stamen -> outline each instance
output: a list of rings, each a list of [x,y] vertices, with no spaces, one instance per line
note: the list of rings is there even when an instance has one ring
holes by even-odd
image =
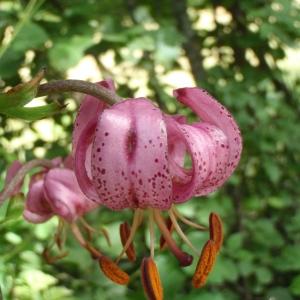
[[[54,256],[53,257],[50,253],[50,248],[46,247],[44,250],[43,249],[42,256],[44,259],[48,264],[52,264],[61,259],[67,256],[68,254],[68,252],[64,252],[58,255]]]
[[[181,215],[179,211],[174,207],[171,208],[171,209],[177,218],[181,220],[185,224],[200,230],[203,231],[207,231],[209,227],[195,223]]]
[[[94,259],[102,257],[103,255],[101,252],[96,249],[85,240],[79,228],[76,223],[71,223],[71,229],[73,233],[74,236],[81,246],[90,252],[90,253]]]
[[[142,262],[141,269],[141,274],[142,282],[146,297],[150,300],[162,300],[163,298],[163,290],[158,270],[156,265],[153,259],[151,258],[144,258]]]
[[[153,212],[151,209],[149,212],[149,223],[150,239],[150,255],[153,260],[154,258],[154,254],[155,242],[154,225]]]
[[[190,248],[194,253],[197,257],[199,254],[197,250],[191,242],[184,233],[180,227],[172,210],[169,210],[169,215],[176,231],[178,234],[182,239]]]
[[[215,213],[211,213],[209,218],[210,234],[210,239],[214,241],[215,242],[216,250],[219,251],[223,243],[223,228],[221,219],[219,215]]]
[[[171,251],[178,260],[180,264],[182,267],[191,265],[193,260],[193,257],[179,249],[175,242],[172,238],[168,229],[163,219],[160,214],[160,211],[156,209],[153,209],[154,219],[160,230],[165,239],[167,244]]]
[[[165,222],[169,232],[171,233],[169,234],[171,234],[174,228],[173,224],[170,218],[171,217],[168,217]],[[160,250],[164,250],[167,246],[166,242],[163,235],[161,235],[160,240]]]
[[[192,279],[193,286],[196,288],[199,288],[205,285],[208,276],[211,271],[216,260],[217,254],[216,246],[215,245],[214,241],[210,240],[208,240],[204,247],[203,247],[200,258],[197,265],[194,275]]]
[[[127,222],[123,222],[125,223],[120,224],[120,233],[121,241],[123,246],[123,248],[126,243],[130,234],[130,227]],[[136,260],[136,256],[135,249],[133,243],[131,243],[126,251],[127,256],[129,260],[133,262],[134,261]]]
[[[97,233],[101,232],[105,238],[108,245],[109,246],[111,246],[111,243],[109,235],[106,229],[102,227],[99,230],[99,231],[88,224],[86,220],[83,217],[79,218],[79,219],[83,226],[86,230],[90,237],[91,233]]]
[[[66,238],[64,227],[65,223],[64,223],[63,219],[59,218],[59,222],[58,225],[54,238],[54,240],[56,244],[60,251],[61,249],[62,251],[63,246],[65,242]]]
[[[134,214],[133,221],[130,233],[125,245],[124,245],[123,249],[120,254],[116,260],[116,263],[118,263],[130,245],[133,241],[135,234],[137,230],[141,224],[143,217],[143,210],[139,209],[136,209]]]
[[[107,257],[103,256],[99,258],[99,265],[104,275],[114,282],[121,285],[127,285],[130,279],[129,275],[120,268],[119,268],[117,264]]]

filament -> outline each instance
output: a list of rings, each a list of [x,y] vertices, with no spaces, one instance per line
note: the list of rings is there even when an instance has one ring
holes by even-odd
[[[85,229],[90,233],[97,233],[101,232],[106,240],[106,241],[109,247],[110,245],[111,247],[111,243],[109,235],[106,229],[102,227],[99,230],[99,231],[94,228],[91,226],[89,224],[83,217],[79,218],[79,219]]]
[[[184,223],[187,225],[188,225],[195,228],[203,231],[207,231],[208,230],[208,226],[207,228],[206,226],[195,223],[181,215],[178,210],[174,207],[171,209],[172,211],[175,215],[179,219]]]
[[[155,242],[154,225],[153,212],[151,209],[149,212],[149,223],[150,239],[150,254],[152,259],[154,259],[154,252]]]
[[[189,246],[196,256],[199,256],[199,254],[198,252],[191,242],[184,233],[180,227],[172,210],[169,210],[169,215],[173,224],[174,228],[178,234],[187,245]]]
[[[98,258],[103,256],[101,252],[100,252],[92,246],[87,242],[86,241],[83,236],[79,228],[76,223],[72,223],[71,225],[71,229],[73,233],[74,236],[81,246],[88,250],[92,255],[94,257],[98,257]]]

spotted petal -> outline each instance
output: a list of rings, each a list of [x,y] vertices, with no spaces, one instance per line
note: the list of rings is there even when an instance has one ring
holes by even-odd
[[[73,133],[73,148],[75,151],[78,141],[80,135],[81,135],[82,131],[89,123],[93,123],[96,127],[97,120],[100,113],[102,112],[106,105],[104,101],[99,101],[101,100],[89,95],[85,97],[80,106],[79,111],[76,117]],[[114,84],[112,80],[105,80],[98,83],[99,85],[108,89],[115,91]]]
[[[174,90],[174,96],[182,103],[190,107],[201,119],[204,122],[214,125],[222,130],[226,136],[228,140],[229,152],[225,177],[228,178],[236,167],[239,161],[242,149],[242,141],[240,132],[238,127],[232,116],[229,111],[211,96],[204,90],[197,88],[182,88],[180,89]]]
[[[98,193],[102,198],[103,204],[113,209],[121,209],[127,207],[152,207],[164,209],[169,208],[171,204],[171,180],[167,158],[167,137],[165,125],[162,113],[149,101],[145,99],[131,99],[118,104],[103,112],[97,126],[94,144],[92,151],[92,158],[94,162],[92,166],[93,180]]]

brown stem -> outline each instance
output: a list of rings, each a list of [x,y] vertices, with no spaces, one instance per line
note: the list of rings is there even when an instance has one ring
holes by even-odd
[[[73,80],[63,80],[51,81],[47,83],[40,85],[38,89],[37,97],[45,96],[56,93],[69,92],[78,92],[90,95],[102,100],[106,102],[107,104],[112,105],[122,100],[122,98],[116,94],[105,88],[97,84],[88,82],[81,80]]]

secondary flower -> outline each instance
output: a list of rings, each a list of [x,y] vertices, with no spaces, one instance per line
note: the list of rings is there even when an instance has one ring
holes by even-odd
[[[19,161],[15,161],[7,171],[6,180],[6,186],[13,185],[8,194],[5,189],[6,197],[11,197],[18,193],[22,186],[24,176],[34,167],[45,167],[40,171],[31,176],[28,193],[25,199],[25,207],[23,213],[24,218],[31,223],[41,223],[45,222],[54,216],[59,217],[59,223],[54,237],[43,251],[43,255],[46,260],[51,263],[65,256],[65,252],[55,256],[50,254],[50,251],[56,244],[60,253],[63,247],[66,235],[66,229],[70,227],[77,241],[93,255],[99,253],[96,249],[89,245],[96,230],[87,223],[83,217],[84,214],[98,207],[98,204],[89,200],[81,191],[77,182],[73,169],[73,158],[69,155],[66,159],[58,158],[51,160],[34,160],[22,165]],[[88,235],[89,242],[84,239],[81,233],[81,227]],[[109,244],[109,237],[104,229],[100,229],[106,238]],[[18,181],[12,182],[18,178]]]
[[[178,220],[203,230],[208,229],[191,222],[179,214],[173,205],[187,202],[191,197],[206,195],[217,189],[226,181],[238,164],[242,148],[240,132],[238,127],[228,110],[214,99],[204,90],[197,88],[182,88],[174,91],[174,96],[183,104],[190,107],[202,120],[189,125],[183,116],[171,116],[164,113],[146,98],[129,99],[108,107],[92,97],[86,97],[82,104],[76,120],[73,136],[73,152],[75,156],[74,168],[79,185],[86,196],[93,201],[114,210],[131,209],[135,211],[131,228],[123,224],[120,231],[124,248],[117,260],[117,263],[125,252],[132,258],[133,240],[136,231],[142,222],[145,210],[148,214],[150,222],[151,252],[151,259],[144,260],[142,267],[142,276],[146,294],[151,299],[162,299],[162,293],[157,283],[158,273],[154,265],[154,233],[153,224],[156,223],[162,234],[161,245],[166,244],[183,267],[192,264],[192,256],[180,250],[170,234],[173,228],[197,256],[199,253],[181,230]],[[210,215],[210,239],[202,251],[193,281],[195,287],[202,287],[214,262],[222,241],[222,227],[220,219],[215,213]],[[108,277],[119,283],[128,283],[128,278],[122,281],[123,273],[114,265],[102,263],[108,260],[102,256],[98,258],[101,268]],[[113,81],[102,81],[101,85],[114,91]],[[187,168],[184,163],[186,155],[191,158],[192,168]],[[166,211],[169,215],[169,221],[163,219],[161,211]]]
[[[31,180],[28,194],[25,203],[24,218],[30,222],[35,223],[41,223],[46,221],[55,215],[70,223],[75,221],[85,213],[96,207],[95,203],[89,200],[81,191],[79,187],[73,171],[66,168],[54,168],[43,174],[38,174],[37,176],[33,176]]]

